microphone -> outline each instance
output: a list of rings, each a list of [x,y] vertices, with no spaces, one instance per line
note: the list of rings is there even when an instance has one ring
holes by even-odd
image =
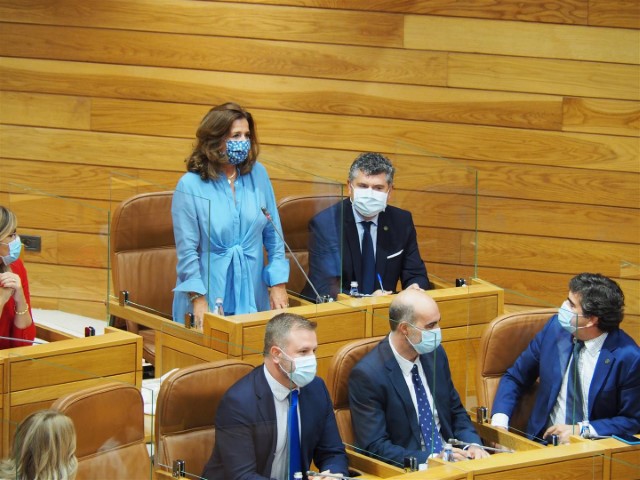
[[[291,255],[295,263],[302,274],[312,289],[316,296],[316,303],[322,303],[333,302],[333,299],[329,296],[321,296],[314,285],[309,278],[304,269],[291,249],[273,220],[269,212],[265,206],[261,207],[262,212],[267,219],[269,221]]]
[[[484,446],[476,443],[471,443],[458,440],[454,438],[450,438],[447,443],[451,444],[453,446],[462,446],[464,447],[475,446],[481,449],[486,450],[503,453],[514,453],[514,451],[509,449],[503,449]]]

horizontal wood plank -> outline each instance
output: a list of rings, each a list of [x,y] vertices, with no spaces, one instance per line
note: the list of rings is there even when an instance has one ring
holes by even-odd
[[[17,159],[24,159],[59,162],[84,165],[99,165],[111,167],[127,167],[144,164],[148,170],[184,170],[184,161],[191,149],[192,140],[182,139],[153,137],[142,135],[112,135],[103,133],[0,125],[0,143],[2,147],[2,156]],[[101,154],[95,155],[96,150]]]
[[[640,234],[640,217],[637,209],[593,206],[586,208],[578,204],[548,202],[544,201],[534,202],[502,198],[480,197],[478,208],[478,229],[482,231],[545,236],[574,239],[582,239],[609,242],[637,244]]]
[[[479,268],[498,265],[506,269],[521,270],[532,270],[543,272],[569,274],[573,272],[594,271],[610,277],[621,278],[621,269],[624,262],[640,264],[640,251],[635,244],[590,241],[581,239],[554,238],[541,236],[478,232],[478,260]]]
[[[88,301],[81,299],[61,299],[49,297],[41,297],[32,295],[31,299],[33,308],[38,308],[50,310],[58,310],[99,320],[109,321],[109,316],[103,299],[100,301]],[[37,316],[34,319],[37,325],[38,321]],[[29,269],[29,264],[26,268]]]
[[[356,10],[407,13],[453,17],[462,17],[541,22],[568,24],[585,24],[587,20],[588,7],[588,0],[553,0],[542,3],[538,0],[503,0],[488,2],[479,2],[475,0],[413,0],[409,1],[387,0],[371,0],[364,2],[360,0],[342,0],[338,3],[334,0],[233,0],[243,3],[301,6],[330,9],[331,8]]]
[[[454,53],[449,56],[448,71],[449,85],[452,87],[489,89],[522,92],[531,92],[584,97],[604,98],[640,101],[640,90],[637,85],[640,74],[640,66],[633,64],[617,64],[541,58],[523,58],[506,56]]]
[[[588,25],[610,26],[634,29],[640,29],[640,3],[635,0],[589,0],[588,5]]]
[[[28,9],[9,0],[0,1],[0,18],[8,22],[75,26],[207,35],[215,34],[230,37],[245,36],[248,31],[253,38],[272,39],[355,45],[402,46],[403,16],[376,12],[359,12],[316,9],[311,16],[307,8],[260,5],[246,5],[223,2],[197,2],[186,0],[166,0],[162,2],[151,0],[138,0],[134,2],[123,0],[112,0],[108,2],[97,0],[87,0],[80,4],[72,0],[60,0],[53,4],[44,0],[30,0]],[[211,27],[215,20],[215,28]]]
[[[252,113],[257,120],[262,141],[271,144],[367,151],[380,151],[434,155],[464,159],[488,160],[596,169],[601,169],[605,160],[608,170],[639,171],[637,139],[600,135],[531,131],[494,127],[415,122],[404,120],[386,120],[383,127],[378,120],[367,117],[341,116],[287,112],[254,109]],[[146,135],[166,135],[190,138],[193,134],[193,119],[201,117],[204,109],[198,106],[186,105],[168,105],[157,102],[143,102],[102,99],[95,99],[92,111],[92,125],[95,130]]]
[[[88,129],[90,117],[90,102],[88,98],[31,93],[23,93],[0,91],[0,123],[24,125],[32,124],[33,118],[37,118],[40,126],[57,128]]]
[[[563,100],[563,130],[568,131],[633,136],[640,136],[640,102],[634,102],[600,99],[590,99],[570,97]]]
[[[242,98],[242,104],[247,108],[316,112],[334,115],[355,115],[373,117],[488,125],[553,130],[560,130],[562,118],[562,101],[560,97],[470,89],[457,89],[409,85],[392,85],[393,77],[387,77],[384,83],[372,83],[363,91],[361,82],[219,72],[191,71],[186,76],[184,70],[152,67],[148,68],[52,61],[15,59],[4,57],[0,64],[0,73],[4,72],[4,81],[0,78],[0,85],[9,90],[42,90],[53,93],[115,98],[137,98],[141,100],[156,100],[160,97],[180,103],[220,103],[232,98]],[[97,99],[92,102],[94,111],[100,107],[101,101]],[[35,115],[30,122],[38,121]]]
[[[106,302],[110,280],[107,269],[96,269],[81,267],[58,265],[52,265],[32,262],[27,264],[31,292],[34,296],[73,300],[78,299]]]
[[[97,29],[62,26],[0,23],[0,55],[12,57],[31,58],[126,65],[168,67],[198,70],[255,73],[272,75],[355,80],[359,81],[446,86],[446,53],[398,49],[266,40],[262,39],[161,33],[107,29]],[[215,56],[209,54],[213,51],[217,52]]]
[[[474,52],[484,54],[565,59],[638,65],[640,61],[638,50],[640,43],[640,31],[614,28],[541,24],[506,21],[453,18],[430,16],[405,15],[405,36],[404,47],[413,49],[459,52]]]
[[[122,199],[129,198],[137,194],[158,191],[173,190],[183,171],[169,172],[155,171],[138,168],[114,168],[107,166],[53,162],[33,160],[0,158],[3,172],[0,182],[0,192],[18,192],[18,185],[28,186],[35,191],[63,197],[70,202],[76,199],[109,201],[108,207],[112,212]],[[137,162],[130,161],[128,165],[136,165]],[[56,178],[55,184],[51,183],[51,178]],[[181,162],[176,158],[176,166]],[[46,171],[46,176],[41,174]]]

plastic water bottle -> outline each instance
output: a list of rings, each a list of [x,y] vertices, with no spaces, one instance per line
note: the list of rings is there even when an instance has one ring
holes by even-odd
[[[444,446],[443,459],[444,461],[451,462],[453,461],[453,451],[452,444],[448,443],[447,442]]]
[[[358,286],[358,282],[356,281],[352,281],[350,284],[350,296],[354,297],[358,297],[359,295]]]
[[[215,307],[214,312],[215,314],[220,316],[224,316],[223,303],[223,299],[219,297],[217,297],[215,303]]]

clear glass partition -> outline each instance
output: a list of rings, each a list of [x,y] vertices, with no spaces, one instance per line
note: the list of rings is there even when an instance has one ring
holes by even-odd
[[[110,212],[108,202],[99,197],[92,201],[81,201],[69,196],[69,192],[58,190],[54,184],[46,191],[34,188],[17,180],[2,175],[0,182],[1,203],[16,214],[18,225],[17,232],[21,238],[23,246],[21,258],[26,267],[32,311],[36,324],[44,323],[70,336],[84,336],[84,327],[95,329],[96,333],[101,334],[108,319],[108,308],[104,305],[110,289],[109,270],[109,242]]]

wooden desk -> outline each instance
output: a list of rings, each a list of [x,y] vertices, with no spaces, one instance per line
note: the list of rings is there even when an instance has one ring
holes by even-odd
[[[32,412],[49,407],[60,396],[106,382],[118,381],[141,386],[142,376],[142,340],[140,336],[108,327],[104,335],[84,338],[66,339],[45,344],[14,348],[0,351],[0,385],[2,425],[2,436],[0,444],[0,455],[5,456],[9,454],[11,441],[17,424]]]

